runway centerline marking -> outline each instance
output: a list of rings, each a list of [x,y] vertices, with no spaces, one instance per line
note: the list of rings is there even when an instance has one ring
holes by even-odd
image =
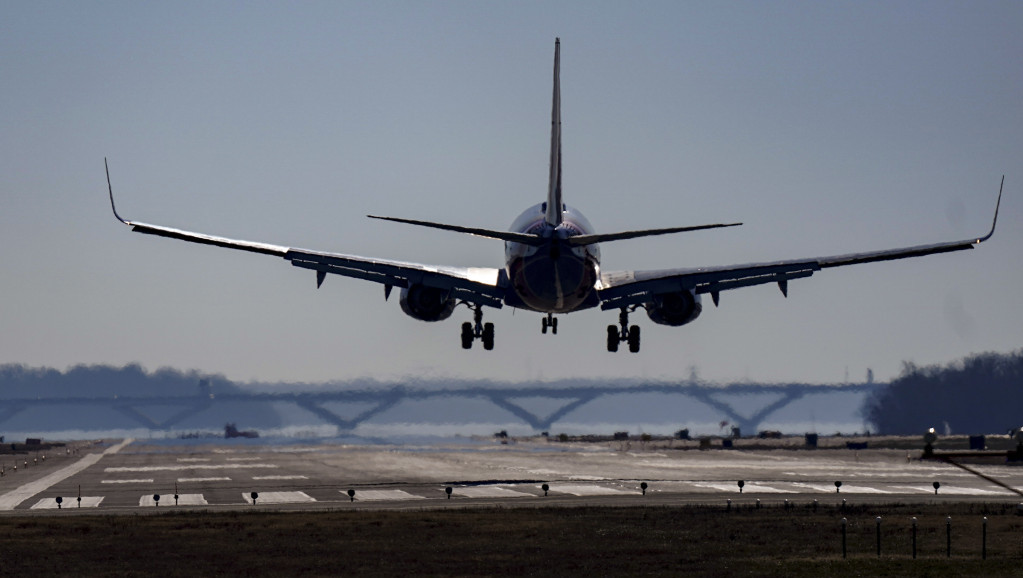
[[[125,479],[121,480],[102,480],[100,484],[116,484],[139,483],[152,483],[155,481],[152,479]]]
[[[219,481],[231,481],[231,477],[198,477],[196,478],[178,478],[178,483],[206,482]]]
[[[243,464],[180,465],[152,466],[136,466],[108,467],[103,470],[108,473],[146,472],[169,471],[198,470],[244,469],[276,469],[279,467],[274,464],[256,463],[245,463]]]
[[[267,476],[253,476],[251,480],[301,480],[308,479],[308,477],[303,475],[269,475]]]

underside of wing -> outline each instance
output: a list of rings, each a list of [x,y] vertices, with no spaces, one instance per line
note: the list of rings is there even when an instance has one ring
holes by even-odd
[[[697,295],[710,293],[717,305],[721,291],[775,282],[786,296],[788,280],[808,277],[821,269],[866,263],[910,258],[970,249],[992,237],[995,230],[1004,180],[1003,176],[991,230],[985,235],[964,240],[892,249],[804,259],[703,268],[608,272],[602,274],[598,291],[604,310],[650,303],[659,295],[687,292]]]

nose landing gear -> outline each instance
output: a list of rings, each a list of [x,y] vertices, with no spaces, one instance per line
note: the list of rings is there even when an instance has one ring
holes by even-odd
[[[627,342],[629,347],[629,351],[636,354],[640,349],[640,327],[636,325],[629,326],[628,315],[636,307],[630,308],[623,307],[620,312],[619,319],[619,326],[612,325],[608,325],[607,330],[607,350],[610,352],[617,352],[621,342]]]
[[[473,343],[476,338],[481,339],[485,350],[493,350],[494,346],[494,323],[483,323],[482,319],[483,317],[482,306],[477,304],[465,304],[472,309],[474,314],[474,322],[464,322],[461,327],[461,344],[463,349],[471,349]]]
[[[552,316],[553,314],[549,312],[546,317],[542,319],[542,333],[546,334],[549,327],[552,334],[557,334],[557,318]]]

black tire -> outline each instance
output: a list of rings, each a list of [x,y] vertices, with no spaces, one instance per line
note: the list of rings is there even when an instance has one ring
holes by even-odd
[[[558,323],[558,319],[557,318],[553,318],[551,322],[551,326],[552,334],[557,334]]]
[[[548,323],[546,318],[542,318],[542,334],[546,334],[548,329]]]
[[[607,328],[607,350],[610,352],[617,352],[618,350],[620,340],[617,326],[613,325],[609,325]]]
[[[463,349],[471,349],[472,344],[474,340],[474,337],[472,325],[470,322],[465,322],[462,324],[461,335],[461,343]]]
[[[629,349],[630,352],[635,353],[639,352],[640,348],[640,327],[635,325],[630,327],[628,339]]]
[[[482,337],[483,345],[485,350],[493,350],[494,346],[494,327],[493,323],[485,323],[484,328],[482,333]]]

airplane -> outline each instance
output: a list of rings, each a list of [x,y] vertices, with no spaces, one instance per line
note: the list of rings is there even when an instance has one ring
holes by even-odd
[[[557,334],[559,315],[595,308],[620,311],[618,325],[607,325],[607,350],[615,353],[624,342],[632,353],[640,351],[640,326],[629,324],[629,315],[642,307],[654,323],[678,327],[694,321],[703,311],[701,296],[709,294],[716,308],[724,291],[775,282],[787,298],[789,280],[805,278],[822,269],[970,249],[993,237],[1005,178],[1003,174],[991,229],[986,235],[965,240],[842,255],[725,266],[634,271],[605,271],[601,270],[599,243],[657,235],[738,226],[743,223],[726,223],[605,233],[597,233],[581,212],[563,202],[562,184],[560,94],[560,38],[555,41],[548,192],[546,200],[525,210],[514,220],[508,232],[402,218],[367,215],[375,219],[450,231],[505,241],[504,268],[486,268],[438,266],[308,250],[265,243],[232,239],[128,220],[116,213],[108,164],[104,158],[111,206],[115,217],[136,232],[192,242],[281,257],[297,267],[314,271],[318,289],[329,273],[383,284],[385,301],[395,287],[401,288],[399,302],[402,312],[421,321],[434,322],[448,319],[458,305],[465,305],[473,312],[473,321],[461,325],[461,346],[467,350],[479,339],[486,351],[494,349],[494,323],[483,323],[483,307],[509,307],[542,313],[541,332]]]

